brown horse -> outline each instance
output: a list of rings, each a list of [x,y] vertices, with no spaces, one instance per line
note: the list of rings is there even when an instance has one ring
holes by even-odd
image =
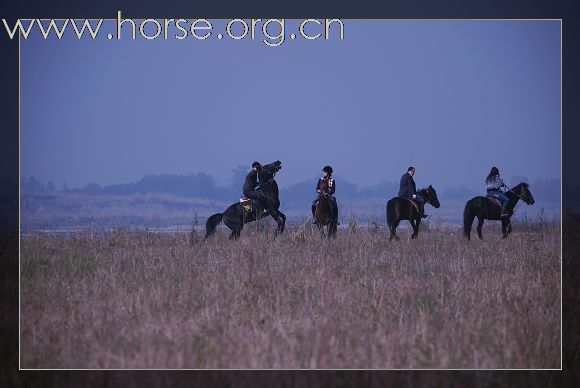
[[[333,213],[332,199],[328,196],[321,196],[318,200],[315,209],[315,218],[317,222],[318,227],[322,235],[324,235],[324,226],[327,226],[328,234],[328,238],[332,237],[336,237],[337,229],[338,215]]]

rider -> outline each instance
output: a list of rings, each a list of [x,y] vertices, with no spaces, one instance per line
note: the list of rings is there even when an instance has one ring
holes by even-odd
[[[425,200],[421,195],[417,193],[416,189],[416,185],[414,181],[413,176],[415,173],[416,167],[410,166],[405,174],[401,178],[400,183],[400,187],[398,195],[399,197],[403,197],[407,199],[415,201],[417,204],[420,218],[424,218],[428,216],[424,212],[424,204]]]
[[[316,191],[318,194],[317,198],[313,201],[311,206],[313,222],[315,225],[317,222],[315,216],[315,211],[317,202],[322,196],[326,196],[330,199],[333,213],[338,220],[338,209],[336,200],[333,194],[335,193],[336,185],[335,181],[332,177],[333,170],[331,166],[326,166],[322,169],[323,175],[319,180],[317,184]]]
[[[256,190],[259,186],[258,178],[258,174],[262,169],[262,165],[256,161],[252,163],[252,169],[246,176],[245,181],[243,187],[243,195],[241,199],[243,201],[250,199],[254,199],[260,202],[264,197],[263,192]]]
[[[498,167],[492,167],[490,172],[486,179],[487,194],[499,200],[501,204],[501,216],[502,218],[510,216],[507,206],[509,201],[508,197],[501,191],[501,188],[507,188],[500,175]]]

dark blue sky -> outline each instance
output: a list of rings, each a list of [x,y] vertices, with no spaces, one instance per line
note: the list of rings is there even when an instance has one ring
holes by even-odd
[[[325,164],[332,164],[336,173],[363,187],[385,180],[398,180],[409,164],[416,165],[418,185],[480,187],[492,164],[498,166],[504,175],[551,178],[560,177],[560,21],[345,21],[345,40],[287,40],[279,47],[267,47],[258,41],[217,39],[176,41],[82,40],[70,37],[59,41],[36,38],[21,42],[21,174],[75,187],[94,182],[104,185],[134,181],[146,174],[208,172],[225,184],[236,166],[281,159],[285,165],[277,180],[282,187],[316,175]],[[287,25],[287,33],[296,32],[296,26]]]

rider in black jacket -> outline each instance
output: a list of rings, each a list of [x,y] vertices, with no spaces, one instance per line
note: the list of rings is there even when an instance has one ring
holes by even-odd
[[[331,202],[332,206],[332,211],[338,221],[338,208],[337,204],[336,199],[333,195],[334,195],[336,188],[336,184],[335,180],[331,177],[333,170],[331,166],[325,166],[322,170],[324,174],[318,181],[316,191],[318,194],[317,198],[313,201],[311,207],[312,213],[313,223],[316,224],[315,211],[317,202],[321,196],[328,196]]]
[[[245,181],[243,187],[243,195],[242,200],[249,199],[254,199],[258,201],[264,198],[263,193],[257,190],[259,185],[258,178],[258,173],[263,168],[259,162],[253,162],[252,165],[252,169],[246,176]]]
[[[416,202],[418,206],[419,210],[419,217],[424,218],[428,216],[424,214],[424,204],[425,200],[421,195],[417,193],[416,186],[414,181],[413,176],[415,172],[415,167],[410,166],[407,171],[401,178],[400,183],[400,187],[398,195],[399,197],[403,197]]]

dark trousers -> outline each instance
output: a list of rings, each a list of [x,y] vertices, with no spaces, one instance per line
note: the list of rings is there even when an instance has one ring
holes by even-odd
[[[501,204],[501,216],[503,217],[511,215],[510,211],[507,207],[509,202],[509,198],[499,190],[489,190],[488,189],[487,194],[499,200]]]

